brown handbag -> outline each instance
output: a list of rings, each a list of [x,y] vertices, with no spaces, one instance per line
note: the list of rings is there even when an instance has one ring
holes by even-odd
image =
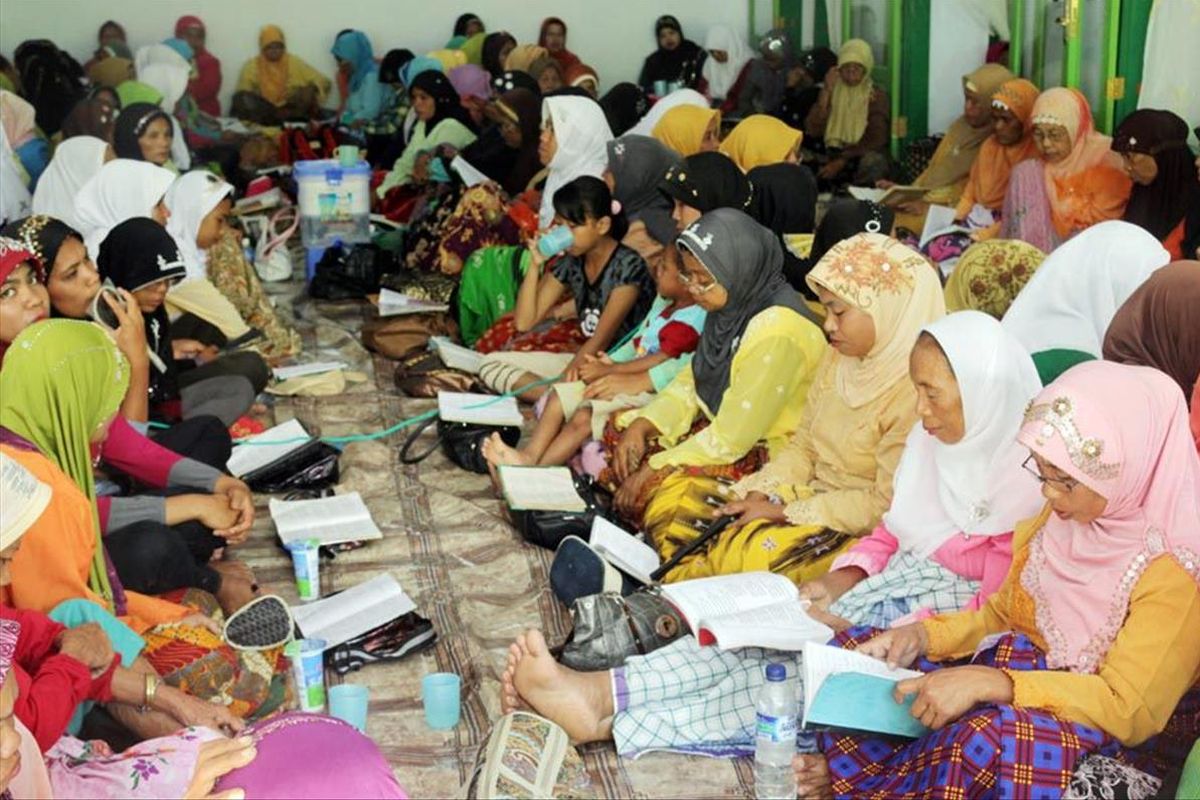
[[[458,392],[470,392],[476,389],[478,384],[474,375],[463,371],[445,367],[438,354],[424,347],[419,347],[403,355],[397,362],[393,380],[396,387],[407,396],[422,398],[436,398],[439,391]]]
[[[372,319],[364,323],[361,335],[363,344],[367,349],[389,358],[398,359],[415,350],[427,348],[431,336],[445,336],[458,340],[458,325],[448,313],[434,312]]]

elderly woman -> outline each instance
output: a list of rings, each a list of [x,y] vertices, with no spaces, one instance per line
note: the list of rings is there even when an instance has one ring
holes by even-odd
[[[206,29],[204,23],[197,16],[185,15],[177,20],[174,31],[175,38],[184,40],[189,46],[193,54],[194,73],[188,84],[188,92],[202,112],[215,117],[220,115],[221,110],[218,96],[221,88],[222,78],[220,61],[206,48]]]
[[[236,87],[236,93],[246,92],[256,96],[277,109],[278,119],[309,118],[318,110],[329,94],[332,82],[302,59],[286,51],[286,41],[282,30],[276,25],[265,25],[259,33],[259,55],[247,61],[241,71]]]
[[[850,39],[838,50],[838,66],[827,73],[824,86],[805,123],[805,131],[811,140],[822,141],[829,157],[817,173],[820,179],[831,182],[845,182],[851,179],[857,184],[873,184],[885,175],[887,162],[886,151],[890,134],[890,102],[887,94],[873,83],[871,75],[874,65],[874,57],[870,45],[861,39]]]

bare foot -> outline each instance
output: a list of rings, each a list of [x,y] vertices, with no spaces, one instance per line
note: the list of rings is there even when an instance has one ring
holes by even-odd
[[[501,691],[502,713],[506,714],[518,710],[530,710],[528,705],[522,701],[514,683],[517,665],[527,652],[524,646],[524,634],[520,634],[517,642],[511,644],[508,652],[505,669],[501,677]]]
[[[796,755],[793,760],[793,768],[796,776],[798,797],[808,800],[828,800],[834,797],[827,761],[823,753]]]
[[[210,566],[221,574],[244,580],[251,583],[255,583],[255,577],[253,571],[246,563],[236,559],[224,558],[222,560],[210,562]]]
[[[538,713],[562,726],[573,742],[582,743],[610,739],[612,731],[612,705],[611,678],[607,672],[580,672],[561,666],[550,654],[543,636],[539,631],[531,629],[518,638],[517,651],[521,654],[515,666],[513,682],[519,697]]]
[[[512,465],[531,466],[536,463],[531,457],[519,450],[508,445],[498,433],[494,433],[485,439],[481,447],[481,452],[489,463],[493,465]]]
[[[209,564],[220,574],[221,580],[220,585],[216,593],[216,597],[226,616],[230,615],[252,600],[257,595],[257,587],[252,572],[247,565],[238,561],[222,561]]]

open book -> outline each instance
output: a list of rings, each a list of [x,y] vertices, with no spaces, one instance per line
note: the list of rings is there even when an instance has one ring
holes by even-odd
[[[437,396],[439,417],[444,421],[497,426],[511,426],[520,427],[524,421],[515,398],[482,394],[439,391]]]
[[[315,602],[292,607],[292,614],[304,637],[326,640],[327,648],[332,648],[368,631],[416,609],[416,605],[393,576],[385,573],[339,593]]]
[[[501,465],[496,467],[503,495],[510,509],[533,511],[560,511],[578,513],[586,511],[587,505],[576,489],[571,470],[566,467],[548,467]]]
[[[431,345],[446,367],[453,369],[458,369],[473,374],[478,374],[484,357],[482,353],[455,343],[445,336],[434,336],[429,339]]]
[[[273,374],[276,380],[283,381],[293,378],[324,373],[348,368],[348,364],[343,361],[323,361],[273,368]]]
[[[444,312],[449,310],[449,306],[445,304],[432,302],[428,300],[412,297],[385,287],[380,290],[377,303],[379,315],[383,317],[435,312]]]
[[[647,544],[602,517],[598,516],[593,520],[588,545],[610,564],[626,574],[644,584],[649,584],[653,582],[650,575],[661,563],[658,554]]]
[[[950,207],[935,204],[931,204],[928,209],[923,230],[919,242],[919,247],[924,248],[933,238],[952,233],[959,233],[970,234],[972,229],[968,226],[956,224],[955,219],[956,210]]]
[[[316,539],[323,545],[335,544],[344,542],[382,539],[382,533],[374,522],[368,509],[357,491],[346,494],[314,499],[287,501],[272,498],[269,502],[269,510],[281,541],[286,545],[296,540]]]
[[[312,438],[297,419],[293,419],[248,438],[245,442],[234,447],[227,462],[227,470],[236,477],[241,478],[286,456],[306,445]]]
[[[856,199],[869,201],[890,206],[921,199],[929,190],[924,187],[909,185],[894,185],[886,189],[868,187],[848,186],[848,193]]]
[[[916,738],[929,730],[911,715],[912,695],[903,703],[896,703],[892,694],[896,683],[907,678],[918,677],[923,673],[907,669],[890,669],[884,662],[861,653],[810,641],[803,646],[804,698],[803,727],[813,723],[826,726]]]
[[[767,572],[752,572],[684,581],[662,587],[662,596],[679,610],[701,646],[714,645],[723,650],[754,646],[787,651],[801,650],[809,642],[824,642],[833,637],[832,629],[807,614],[808,603],[800,597],[797,587],[787,577]]]

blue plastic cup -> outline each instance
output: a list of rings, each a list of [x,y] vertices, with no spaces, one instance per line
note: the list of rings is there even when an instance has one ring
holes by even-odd
[[[668,82],[664,80],[655,80],[653,86],[655,96],[660,98],[664,96],[668,93]]]
[[[568,249],[574,242],[574,237],[570,228],[564,224],[552,228],[538,238],[538,250],[545,258],[553,258]]]
[[[425,676],[422,681],[422,697],[426,721],[430,728],[437,730],[451,730],[459,723],[461,707],[461,678],[455,673],[434,673]]]
[[[369,701],[369,690],[366,686],[351,684],[345,684],[332,687],[328,690],[329,714],[348,723],[361,732],[365,732]]]
[[[325,705],[324,663],[323,654],[327,641],[320,639],[304,639],[291,642],[285,648],[285,655],[291,660],[293,677],[300,710],[307,712],[321,711]]]
[[[300,600],[306,602],[318,599],[320,595],[320,577],[319,540],[314,538],[291,542],[286,546],[292,556],[298,596]]]

